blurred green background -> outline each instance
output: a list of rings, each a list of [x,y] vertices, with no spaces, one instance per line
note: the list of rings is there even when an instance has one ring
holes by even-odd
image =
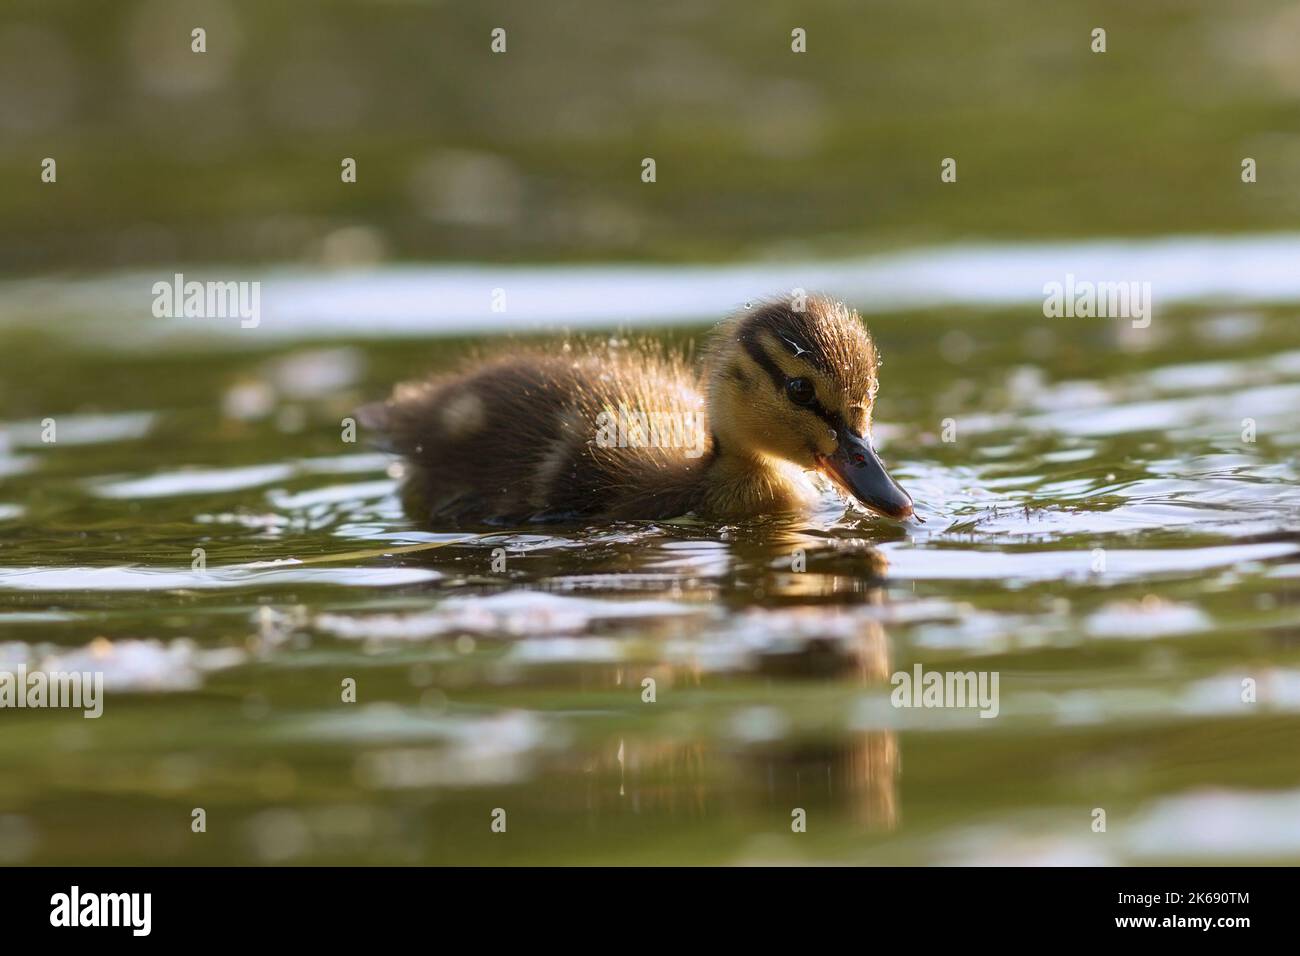
[[[312,0],[6,0],[0,20],[0,267],[6,273],[218,261],[362,264],[385,260],[648,259],[690,261],[863,250],[974,237],[1046,237],[1282,229],[1300,209],[1300,6],[1283,0],[1098,2],[751,2],[616,4],[586,0]],[[1246,155],[1259,162],[1259,183],[1244,189],[1239,164]],[[940,183],[942,158],[958,159],[958,183]],[[40,161],[58,160],[58,184],[41,184]],[[641,183],[640,162],[647,155],[657,161],[657,183]],[[358,160],[358,182],[340,182],[342,157]],[[190,52],[190,30],[207,30],[207,53]],[[791,53],[790,31],[806,29],[808,53]],[[507,53],[492,54],[489,33],[507,29]],[[1094,27],[1107,29],[1107,53],[1089,50]]]

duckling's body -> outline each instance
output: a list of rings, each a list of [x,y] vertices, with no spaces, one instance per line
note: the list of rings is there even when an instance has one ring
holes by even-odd
[[[818,494],[804,470],[827,465],[841,442],[863,434],[875,389],[875,349],[856,315],[827,299],[809,299],[804,313],[785,303],[770,303],[721,325],[715,334],[703,368],[651,344],[568,343],[553,352],[531,349],[507,353],[456,373],[398,386],[389,401],[360,410],[362,427],[381,434],[381,445],[406,457],[403,499],[409,513],[424,520],[511,521],[539,518],[665,519],[689,514],[726,517],[800,509]],[[800,385],[798,404],[784,394],[790,382]],[[901,511],[902,499],[885,503]],[[816,393],[807,403],[804,387]]]

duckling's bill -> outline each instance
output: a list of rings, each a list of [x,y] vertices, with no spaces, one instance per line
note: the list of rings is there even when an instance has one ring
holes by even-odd
[[[836,451],[828,456],[818,456],[818,469],[843,490],[870,510],[885,517],[901,520],[913,515],[913,500],[889,474],[869,441],[848,432],[840,436]]]

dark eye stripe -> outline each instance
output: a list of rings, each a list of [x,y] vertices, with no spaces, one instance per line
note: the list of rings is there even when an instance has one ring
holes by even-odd
[[[775,388],[784,395],[787,378],[785,374],[758,341],[754,329],[745,329],[740,336],[740,341],[746,352],[755,363],[767,373]],[[819,417],[832,429],[839,433],[847,429],[840,414],[829,412],[818,398],[814,398],[813,402],[803,407],[807,408]]]
[[[778,390],[784,390],[786,375],[762,347],[757,338],[756,330],[751,327],[745,327],[740,336],[740,341],[746,352],[753,361],[768,374],[774,385]]]
[[[819,400],[814,400],[812,404],[807,407],[817,415],[832,429],[838,434],[846,430],[846,427],[841,416],[839,414],[828,411]]]

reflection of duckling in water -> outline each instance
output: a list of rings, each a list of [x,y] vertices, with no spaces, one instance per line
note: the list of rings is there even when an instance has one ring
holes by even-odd
[[[509,520],[536,517],[670,518],[692,513],[707,517],[731,517],[798,509],[810,503],[816,491],[802,470],[818,470],[872,511],[898,519],[912,515],[912,500],[889,476],[867,437],[878,380],[876,347],[856,312],[828,298],[810,297],[801,311],[790,301],[767,302],[717,327],[702,372],[650,345],[618,349],[593,345],[510,352],[458,373],[398,386],[389,401],[365,407],[357,415],[363,426],[381,435],[383,447],[406,456],[409,470],[403,497],[416,517]]]
[[[858,826],[873,831],[891,831],[898,825],[900,752],[896,733],[887,729],[862,730],[850,727],[828,733],[772,733],[771,708],[742,706],[731,713],[729,739],[667,736],[667,740],[612,736],[596,749],[582,754],[581,771],[588,777],[587,808],[619,806],[628,801],[637,812],[659,812],[696,817],[718,814],[733,818],[740,814],[767,813],[778,807],[785,819],[793,807],[813,814],[825,809],[844,814]],[[819,614],[807,609],[780,614],[774,624],[782,629],[807,631],[803,646],[812,657],[802,667],[787,659],[779,669],[758,662],[759,673],[779,678],[850,678],[849,686],[885,686],[892,672],[889,638],[881,624],[853,615],[833,615],[818,629]],[[598,669],[595,683],[644,692],[644,677],[654,677],[656,690],[688,695],[694,689],[716,690],[717,684],[694,662],[635,666],[611,665]],[[839,666],[827,668],[827,647],[833,643]],[[735,786],[726,785],[729,773],[739,775]],[[827,641],[814,636],[824,629]]]

